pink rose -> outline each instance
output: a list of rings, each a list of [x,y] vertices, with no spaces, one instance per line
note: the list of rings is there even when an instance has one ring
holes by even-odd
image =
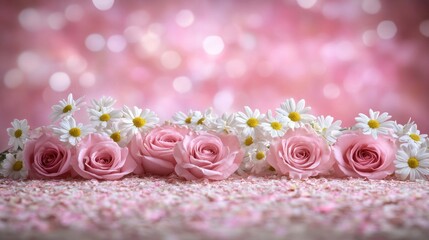
[[[267,161],[276,171],[293,178],[298,178],[300,179],[327,173],[332,167],[334,163],[330,155],[330,148],[325,140],[314,132],[305,128],[300,128],[287,131],[283,137],[274,139],[270,146],[269,153],[267,157]]]
[[[41,179],[58,178],[66,177],[70,173],[71,167],[70,162],[71,164],[72,155],[71,150],[58,140],[59,139],[46,132],[39,134],[36,139],[30,140],[25,144],[24,151],[24,160],[25,164],[29,169],[29,178]]]
[[[177,175],[188,180],[192,180],[204,178],[212,180],[222,180],[227,178],[237,170],[242,160],[244,154],[240,147],[239,139],[233,135],[219,134],[202,132],[200,133],[192,133],[184,137],[183,141],[177,144],[174,150],[174,157],[177,163],[175,170]]]
[[[391,174],[395,171],[394,161],[396,152],[396,147],[393,140],[389,137],[385,136],[379,136],[376,140],[370,135],[365,135],[360,132],[348,132],[339,137],[333,149],[334,156],[338,164],[338,170],[345,175],[353,177],[365,177],[369,179],[382,179]]]
[[[135,159],[137,166],[133,173],[142,175],[146,173],[158,175],[168,175],[174,172],[176,162],[173,155],[174,148],[178,142],[182,141],[184,137],[189,131],[188,129],[171,126],[164,126],[155,128],[145,135],[136,134],[128,146],[130,151],[129,158]]]
[[[76,149],[76,156],[72,164],[73,169],[82,177],[88,179],[117,180],[130,173],[135,169],[136,163],[131,159],[127,159],[128,152],[128,148],[122,148],[109,137],[97,134],[90,134],[80,142]]]

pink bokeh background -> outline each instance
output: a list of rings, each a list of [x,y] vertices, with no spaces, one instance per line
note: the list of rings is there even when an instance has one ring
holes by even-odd
[[[369,108],[389,112],[399,123],[406,123],[411,116],[422,132],[429,132],[429,11],[429,2],[416,0],[412,1],[363,0],[357,1],[298,0],[270,1],[119,1],[110,0],[76,1],[0,1],[0,148],[6,148],[8,139],[6,130],[14,118],[27,119],[32,127],[50,124],[50,107],[71,92],[76,97],[85,96],[86,101],[108,95],[118,99],[117,106],[132,105],[155,110],[162,120],[169,119],[176,111],[201,110],[211,107],[218,113],[241,110],[246,105],[264,111],[275,108],[287,98],[304,98],[316,114],[331,115],[343,121],[343,125],[351,125],[359,112],[367,113]]]

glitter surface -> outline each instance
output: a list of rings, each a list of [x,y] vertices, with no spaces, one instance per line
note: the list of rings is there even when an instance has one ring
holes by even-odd
[[[167,178],[147,177],[143,178],[129,177],[119,181],[106,181],[58,180],[44,181],[36,180],[26,181],[0,180],[0,233],[3,238],[38,239],[121,239],[132,238],[163,239],[340,239],[422,239],[429,234],[429,183],[424,181],[410,182],[390,179],[378,181],[359,179],[336,179],[314,178],[303,181],[274,176],[270,177],[249,177],[245,178],[233,177],[223,181],[214,182],[205,180],[186,182],[173,177]]]

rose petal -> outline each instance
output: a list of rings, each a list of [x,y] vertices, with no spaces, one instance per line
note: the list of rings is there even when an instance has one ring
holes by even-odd
[[[24,153],[24,160],[25,164],[29,169],[29,178],[42,178],[40,179],[59,178],[64,177],[70,174],[71,166],[70,164],[71,160],[71,150],[69,149],[61,142],[57,138],[53,136],[45,129],[36,139],[30,140],[25,144]]]
[[[84,178],[90,179],[117,180],[134,171],[136,164],[134,160],[127,157],[128,155],[128,148],[122,148],[111,139],[105,136],[97,134],[90,134],[80,142],[77,148],[77,156],[76,160],[72,162],[72,167],[77,174]],[[104,159],[108,161],[105,163],[101,162]]]
[[[177,144],[174,150],[174,157],[177,163],[175,170],[176,174],[188,180],[203,178],[214,180],[218,180],[225,179],[235,172],[238,168],[242,160],[244,154],[241,149],[237,136],[227,137],[221,134],[201,132],[199,133],[192,133],[184,137],[183,141]]]

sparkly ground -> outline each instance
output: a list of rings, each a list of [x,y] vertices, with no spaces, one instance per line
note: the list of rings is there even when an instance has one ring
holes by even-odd
[[[173,178],[145,178],[129,177],[119,181],[107,181],[61,180],[41,181],[37,180],[19,181],[0,179],[0,235],[2,239],[116,239],[134,238],[163,239],[282,239],[286,238],[303,239],[423,239],[429,235],[429,183],[424,181],[414,182],[405,182],[393,180],[370,181],[361,179],[335,179],[315,178],[304,181],[287,179],[280,177],[263,177],[233,178],[217,182],[203,181],[187,182]]]

